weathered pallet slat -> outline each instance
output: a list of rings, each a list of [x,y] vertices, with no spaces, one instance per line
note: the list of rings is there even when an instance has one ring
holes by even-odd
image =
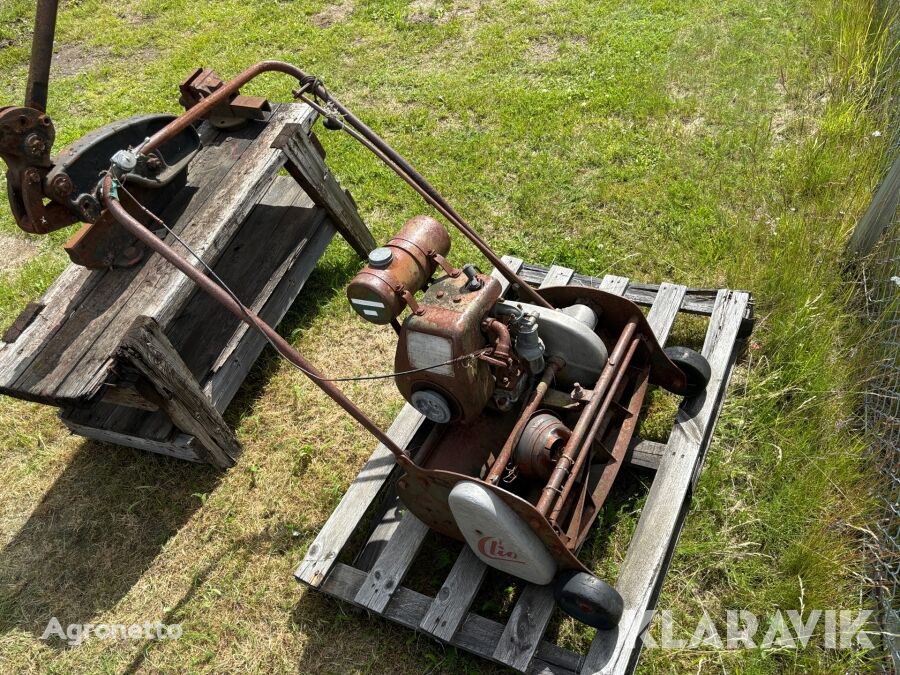
[[[486,577],[487,568],[465,545],[434,599],[401,585],[429,530],[408,512],[398,519],[396,510],[388,509],[372,538],[387,542],[369,570],[341,564],[319,567],[317,574],[310,574],[311,563],[306,559],[296,576],[327,593],[381,614],[386,618],[483,657],[525,672],[631,672],[639,650],[634,649],[642,625],[627,613],[617,630],[598,633],[587,656],[578,655],[549,643],[543,636],[556,608],[550,587],[525,585],[505,625],[480,617],[469,609]],[[722,404],[738,336],[752,315],[749,294],[721,291],[714,307],[709,309],[711,321],[703,352],[710,361],[714,374],[706,395],[685,402],[667,444],[633,438],[626,461],[631,465],[656,470],[651,490],[617,584],[628,606],[652,607],[685,514],[691,486],[699,475],[703,455]],[[661,344],[669,338],[676,317],[691,302],[698,302],[684,286],[666,283],[655,286],[633,283],[624,277],[609,275],[589,285],[629,297],[636,286],[649,303],[648,321]],[[516,273],[528,272],[527,282],[540,287],[578,282],[578,275],[563,267],[542,268],[525,264],[520,259],[505,255],[504,260]],[[337,520],[343,530],[352,529],[343,512]],[[373,501],[369,499],[358,508],[359,518]],[[383,469],[379,487],[387,481],[390,472]],[[510,284],[494,271],[506,292]],[[350,491],[364,489],[354,482]],[[330,519],[322,533],[333,527]],[[330,557],[333,562],[340,545]]]
[[[488,659],[492,658],[493,649],[503,629],[501,624],[475,614],[469,614],[465,622],[449,643],[455,646]],[[383,614],[385,618],[415,630],[427,611],[431,601],[429,597],[405,587],[400,587]],[[580,657],[547,641],[542,641],[527,672],[532,673],[553,673],[569,675],[576,672],[581,661]],[[366,579],[366,573],[338,562],[320,587],[322,591],[346,600],[351,603]]]
[[[713,310],[719,289],[703,288],[687,288],[681,311],[686,313],[709,316]],[[650,284],[638,282],[631,282],[625,293],[625,297],[639,305],[648,307],[652,305],[659,288],[659,284]],[[537,286],[546,275],[547,268],[537,264],[524,263],[516,272],[525,281],[532,285]],[[575,285],[600,288],[602,282],[601,278],[575,273],[569,285]],[[747,307],[741,328],[741,337],[748,335],[754,320],[752,299]]]
[[[627,611],[616,631],[600,632],[592,644],[581,673],[624,673],[629,671],[640,650],[639,636],[643,628],[644,611],[651,608],[667,566],[667,560],[676,543],[696,466],[712,434],[712,427],[726,387],[735,344],[749,301],[747,292],[719,291],[702,352],[710,363],[712,374],[706,395],[686,400],[680,409],[677,421],[653,481],[635,533],[615,587],[623,597]]]
[[[392,453],[380,443],[373,454],[344,495],[336,508],[309,548],[303,561],[294,574],[297,579],[312,586],[319,586],[335,563],[338,555],[358,526],[360,520],[381,490],[396,465]],[[402,448],[406,446],[424,421],[424,417],[411,406],[406,404],[387,432],[389,437]]]
[[[385,608],[402,581],[423,544],[429,528],[411,513],[406,512],[396,530],[391,537],[355,598],[355,602],[368,609],[381,613]]]
[[[445,642],[450,642],[464,620],[487,572],[487,567],[467,545],[463,547],[445,581],[419,624],[420,629]]]

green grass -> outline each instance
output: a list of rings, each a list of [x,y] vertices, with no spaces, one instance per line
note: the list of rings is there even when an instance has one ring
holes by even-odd
[[[861,439],[851,425],[860,393],[853,360],[860,333],[852,318],[852,287],[841,276],[843,245],[877,181],[885,149],[891,45],[870,0],[704,0],[385,2],[236,1],[132,0],[114,4],[83,0],[65,3],[58,25],[59,65],[49,104],[61,147],[101,124],[142,111],[177,111],[177,83],[195,65],[212,66],[225,77],[262,58],[283,58],[323,77],[331,90],[415,163],[500,252],[593,274],[749,289],[756,299],[757,328],[734,379],[660,603],[690,632],[705,609],[721,625],[727,609],[857,609],[866,605],[866,526],[872,511]],[[371,440],[300,375],[266,354],[228,413],[246,449],[237,467],[224,475],[137,452],[100,446],[67,435],[49,409],[4,398],[0,407],[0,666],[9,671],[238,670],[361,672],[478,671],[486,664],[351,611],[297,587],[290,573],[371,449]],[[329,357],[342,372],[385,371],[392,361],[392,336],[355,320],[340,291],[357,265],[347,245],[335,244],[281,328],[314,362]],[[642,672],[858,672],[876,668],[878,654],[824,649],[815,638],[805,650],[645,652]],[[322,131],[330,163],[380,241],[425,207],[387,171],[344,137]],[[185,636],[175,643],[89,642],[69,650],[37,639],[51,615],[67,622],[181,621]],[[600,573],[614,574],[635,528],[648,477],[627,476],[583,555]],[[7,324],[52,281],[65,264],[61,232],[35,240],[35,257],[0,273],[0,323]],[[33,3],[11,0],[0,8],[0,87],[5,103],[22,100]],[[346,390],[386,426],[401,402],[391,385],[366,383]],[[551,629],[568,647],[586,648],[593,632],[565,618]],[[648,436],[663,434],[673,405],[659,395],[644,426]],[[245,90],[286,101],[291,82],[267,75]],[[485,613],[507,612],[514,589],[501,588],[476,602]],[[25,239],[4,209],[0,227],[5,247]],[[697,342],[704,326],[684,320],[673,339]],[[453,260],[477,259],[472,249],[455,236]],[[429,564],[446,564],[439,550]]]

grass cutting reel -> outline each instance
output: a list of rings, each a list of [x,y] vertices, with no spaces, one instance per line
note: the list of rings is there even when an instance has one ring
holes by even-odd
[[[488,565],[535,584],[553,584],[558,604],[573,617],[603,630],[616,625],[623,611],[621,596],[575,557],[609,494],[623,461],[650,384],[684,396],[703,392],[711,372],[702,355],[684,348],[662,349],[638,306],[621,297],[590,288],[554,287],[535,290],[517,276],[410,163],[331,95],[320,80],[283,61],[263,61],[225,83],[209,71],[197,70],[182,86],[182,116],[143,116],[115,124],[89,136],[53,160],[50,155],[54,132],[45,108],[56,2],[41,0],[25,107],[0,108],[0,154],[8,165],[9,201],[18,223],[27,231],[41,234],[80,221],[88,224],[67,246],[74,262],[90,267],[136,263],[146,251],[159,253],[233,314],[263,334],[277,352],[302,371],[389,450],[406,473],[398,482],[399,495],[412,513],[435,530],[464,542]],[[399,335],[393,377],[402,396],[435,426],[415,458],[398,445],[335,386],[336,381],[363,378],[327,378],[225,286],[203,260],[187,260],[147,227],[165,224],[151,212],[165,187],[178,181],[200,145],[195,125],[202,119],[227,126],[267,108],[264,99],[240,96],[239,87],[269,71],[285,74],[298,81],[293,95],[319,112],[327,129],[345,132],[372,152],[474,245],[508,283],[512,297],[504,298],[500,281],[469,263],[457,269],[448,259],[451,243],[447,228],[427,215],[410,220],[384,247],[376,248],[346,290],[351,305],[367,322],[392,326]]]

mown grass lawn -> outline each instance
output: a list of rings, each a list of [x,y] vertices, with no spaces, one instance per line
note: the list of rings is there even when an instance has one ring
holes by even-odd
[[[866,554],[870,483],[852,422],[858,393],[850,285],[840,275],[843,245],[877,180],[886,139],[880,60],[890,49],[868,0],[551,0],[522,2],[494,0],[188,2],[184,0],[73,0],[62,5],[49,109],[57,125],[59,147],[114,119],[141,112],[177,110],[177,82],[199,64],[229,76],[261,58],[283,58],[322,76],[333,92],[412,160],[500,252],[597,275],[615,273],[643,280],[750,289],[759,319],[749,350],[740,363],[660,602],[689,634],[706,610],[722,628],[726,609],[746,609],[765,617],[777,609],[867,608]],[[371,440],[297,372],[266,353],[228,413],[246,450],[237,467],[223,475],[143,453],[86,442],[67,433],[49,409],[4,398],[0,408],[0,671],[182,671],[422,672],[490,669],[488,665],[327,601],[295,585],[291,572],[371,449]],[[281,329],[317,363],[328,359],[342,373],[384,372],[392,362],[392,337],[354,318],[341,291],[358,265],[346,244],[335,243]],[[815,637],[805,649],[645,651],[642,672],[858,672],[876,668],[879,655],[859,650],[828,650]],[[380,241],[424,207],[400,182],[347,139],[322,131],[331,164]],[[64,233],[28,239],[0,212],[0,321],[4,326],[62,270]],[[38,639],[52,615],[65,623],[180,622],[185,634],[176,642],[91,641],[73,648]],[[33,3],[7,0],[0,4],[0,89],[4,105],[22,101]],[[584,554],[598,572],[614,575],[639,515],[645,474],[625,481],[635,491],[616,500]],[[365,383],[346,390],[386,426],[402,402],[390,383]],[[586,648],[592,632],[561,618],[551,632],[571,648]],[[667,428],[673,403],[659,396],[643,431],[651,437]],[[291,82],[271,75],[245,90],[287,101]],[[479,601],[478,610],[503,615],[514,589],[503,587]],[[688,321],[675,326],[681,341],[698,341],[703,327]],[[454,260],[477,257],[457,236]],[[448,566],[439,554],[428,564]]]

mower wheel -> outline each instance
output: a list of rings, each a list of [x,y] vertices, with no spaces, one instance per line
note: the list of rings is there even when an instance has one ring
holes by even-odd
[[[666,347],[664,352],[672,362],[683,371],[687,379],[686,397],[694,396],[703,392],[706,388],[711,376],[711,370],[708,361],[697,351],[681,346]]]
[[[561,609],[574,618],[590,626],[603,630],[614,628],[621,618],[624,607],[623,599],[613,587],[591,574],[574,570],[568,570],[559,575],[554,582],[554,598]]]

